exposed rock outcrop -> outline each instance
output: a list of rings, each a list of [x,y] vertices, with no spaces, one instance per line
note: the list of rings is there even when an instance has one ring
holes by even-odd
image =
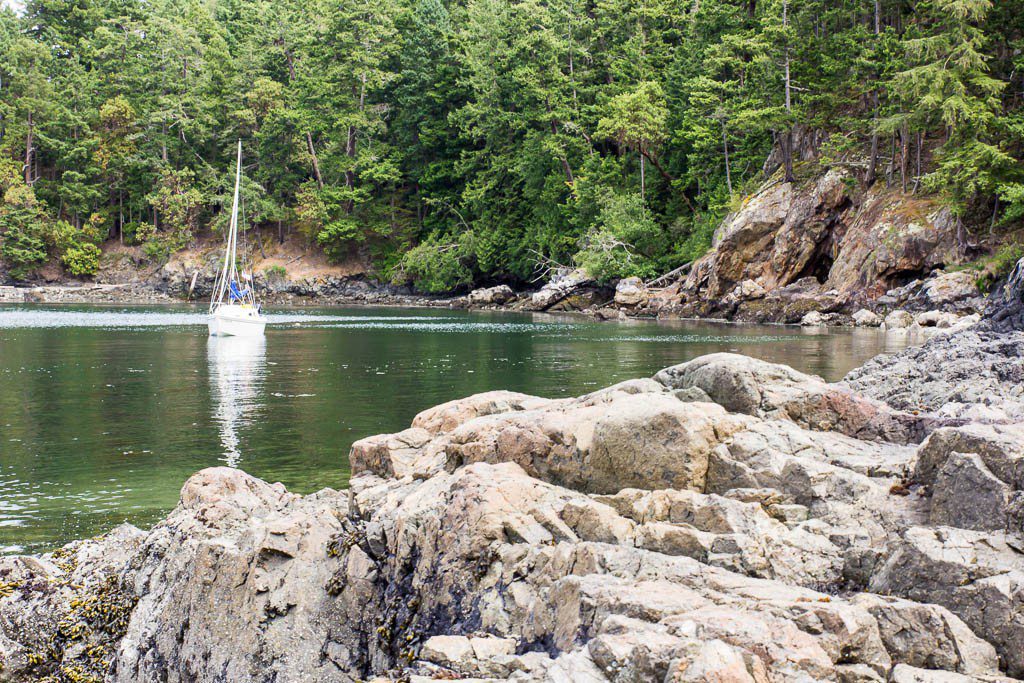
[[[1017,263],[1007,279],[999,288],[986,312],[987,323],[989,328],[1001,332],[1024,330],[1024,257]]]
[[[499,285],[494,287],[473,290],[468,296],[468,300],[470,304],[479,305],[500,305],[508,303],[516,299],[516,293],[507,285]]]
[[[665,681],[1005,681],[1024,676],[1023,432],[1014,419],[1024,408],[1009,356],[982,357],[974,331],[931,340],[919,353],[877,360],[844,384],[831,384],[788,368],[732,354],[714,354],[576,398],[554,400],[494,391],[424,410],[404,432],[367,438],[353,445],[351,489],[298,496],[227,467],[204,470],[185,483],[178,508],[147,533],[128,526],[41,557],[0,557],[0,680],[263,682],[451,679],[618,682]],[[948,366],[973,363],[990,368],[972,393],[929,368],[930,358],[945,354]],[[922,394],[906,397],[879,378],[887,371],[914,375]],[[999,404],[999,425],[962,418]],[[954,399],[964,406],[952,420],[945,407]]]
[[[925,199],[908,197],[879,185],[864,191],[847,171],[834,168],[795,183],[783,183],[777,177],[746,199],[742,207],[726,218],[716,232],[711,250],[694,264],[686,280],[661,301],[662,308],[687,314],[796,323],[810,312],[851,314],[866,305],[878,305],[880,315],[899,307],[916,312],[939,309],[965,314],[980,312],[985,304],[970,272],[945,272],[941,269],[967,260],[955,217],[946,209]]]

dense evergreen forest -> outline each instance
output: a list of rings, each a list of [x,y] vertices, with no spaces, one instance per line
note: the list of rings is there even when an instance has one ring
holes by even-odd
[[[383,276],[435,292],[474,282],[532,280],[554,265],[581,265],[599,277],[652,276],[690,260],[706,249],[717,221],[771,174],[790,179],[831,164],[853,168],[861,183],[935,195],[953,206],[968,231],[1008,224],[1024,214],[1024,54],[1024,2],[978,0],[146,0],[30,0],[21,12],[0,10],[0,255],[12,277],[24,278],[48,258],[59,258],[71,274],[95,273],[103,240],[138,244],[154,262],[224,224],[236,139],[243,141],[245,217],[266,239],[304,236],[334,259],[368,258]]]

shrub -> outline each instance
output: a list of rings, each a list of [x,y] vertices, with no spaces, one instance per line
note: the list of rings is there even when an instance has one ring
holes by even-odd
[[[90,242],[85,242],[70,247],[63,252],[62,261],[69,272],[76,276],[88,276],[95,275],[99,268],[100,250],[96,245]]]
[[[6,262],[10,276],[19,280],[25,279],[40,265],[47,260],[47,252],[45,238],[48,219],[36,199],[32,188],[22,184],[12,184],[4,193],[3,202],[0,206],[0,257]]]
[[[147,229],[146,224],[138,222],[130,222],[122,225],[122,235],[123,241],[126,245],[133,246],[141,244],[139,237],[140,233],[145,234]],[[152,232],[151,228],[149,231]]]
[[[347,255],[352,244],[360,239],[361,235],[357,221],[351,218],[343,218],[326,223],[316,236],[317,241],[331,260],[338,261],[342,259]]]
[[[287,278],[287,272],[285,267],[281,265],[273,265],[268,267],[264,270],[264,274],[268,281],[279,281]]]
[[[9,275],[17,280],[22,280],[28,277],[35,269],[46,261],[47,256],[46,245],[42,237],[38,235],[29,227],[19,223],[7,221],[8,216],[0,216],[0,231],[4,235],[0,244],[0,255],[7,264]]]
[[[574,262],[601,283],[632,276],[651,278],[657,271],[656,257],[661,256],[667,247],[667,236],[659,226],[639,195],[634,193],[621,194],[608,191],[599,198],[600,209],[595,221],[581,241],[581,247],[574,257]]]
[[[422,243],[404,254],[393,272],[393,281],[411,281],[418,290],[433,293],[449,292],[473,282],[473,274],[467,263],[468,259],[467,240],[443,242],[433,239]]]

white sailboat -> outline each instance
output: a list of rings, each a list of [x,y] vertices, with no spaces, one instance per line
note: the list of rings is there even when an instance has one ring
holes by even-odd
[[[267,318],[261,315],[260,307],[256,299],[251,273],[239,272],[236,258],[239,214],[239,198],[242,148],[239,140],[238,147],[235,185],[224,264],[215,282],[209,312],[208,327],[210,336],[263,336]]]

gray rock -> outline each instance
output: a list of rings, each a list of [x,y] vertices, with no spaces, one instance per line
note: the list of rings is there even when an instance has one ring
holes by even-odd
[[[499,285],[494,287],[477,289],[473,290],[468,296],[468,302],[472,305],[499,305],[508,303],[516,298],[515,292],[508,285]]]
[[[649,293],[642,280],[638,277],[629,277],[621,280],[616,284],[614,299],[615,303],[622,306],[633,307],[641,306],[649,300]]]
[[[804,315],[800,322],[801,326],[811,327],[822,326],[826,324],[824,316],[820,311],[811,311]]]
[[[893,545],[884,564],[871,580],[870,589],[874,592],[898,595],[917,601],[942,605],[958,616],[979,636],[994,645],[1007,672],[1014,677],[1024,675],[1024,554],[1015,548],[1020,542],[1000,534],[943,527],[932,529],[916,527],[907,530]]]
[[[593,279],[581,270],[573,270],[556,276],[538,291],[532,294],[527,307],[531,310],[546,310],[551,308],[584,287],[593,283]]]
[[[877,357],[846,376],[843,384],[860,394],[882,400],[897,410],[931,412],[944,418],[958,418],[991,422],[1024,422],[1024,331],[998,334],[976,327],[932,339],[922,346],[909,348],[895,355]]]
[[[968,270],[939,274],[929,279],[924,283],[923,290],[925,296],[931,305],[940,306],[977,297],[981,294],[977,286],[977,276]]]
[[[860,438],[885,440],[906,443],[920,440],[922,427],[912,415],[902,414],[882,404],[855,394],[842,385],[829,385],[819,378],[795,371],[787,366],[770,363],[731,353],[714,353],[665,369],[655,375],[655,380],[674,390],[697,387],[729,411],[769,418],[787,419],[812,430],[835,431]]]
[[[877,327],[882,324],[882,319],[874,312],[865,309],[861,309],[854,313],[852,317],[855,325],[859,327]]]
[[[923,312],[917,315],[915,319],[916,324],[922,327],[950,328],[957,324],[959,317],[955,313],[933,310]]]
[[[963,424],[937,430],[918,448],[907,443],[935,426],[854,392],[785,367],[718,353],[659,373],[658,379],[629,380],[576,398],[550,400],[507,392],[488,392],[423,411],[407,431],[364,438],[353,446],[351,488],[299,496],[230,468],[205,469],[185,483],[178,508],[147,533],[127,526],[46,556],[0,557],[0,678],[16,683],[52,676],[117,683],[138,680],[348,683],[366,679],[562,681],[770,681],[1001,680],[998,665],[1012,675],[1024,674],[1024,557],[1020,425]],[[1012,364],[992,370],[985,387],[1009,399],[1015,392]],[[981,348],[968,345],[955,362],[964,363]],[[990,526],[1001,515],[1008,530]]]
[[[998,673],[998,658],[992,645],[974,635],[964,622],[943,607],[865,593],[856,596],[852,602],[867,609],[877,621],[883,641],[894,662],[927,669],[939,669],[966,674],[991,675]]]
[[[914,318],[909,312],[898,309],[887,314],[884,320],[884,325],[887,330],[905,329],[911,326],[914,322]]]
[[[936,476],[954,452],[978,454],[986,467],[1002,481],[1016,489],[1024,489],[1024,424],[997,425],[979,424],[967,424],[956,427],[940,428],[931,433],[919,448],[913,477],[916,482],[931,485],[935,483]]]
[[[935,478],[930,517],[931,524],[979,530],[1006,530],[1008,519],[1008,507],[1012,491],[1009,486],[993,475],[980,457],[975,453],[967,454],[954,452],[946,460]]]

